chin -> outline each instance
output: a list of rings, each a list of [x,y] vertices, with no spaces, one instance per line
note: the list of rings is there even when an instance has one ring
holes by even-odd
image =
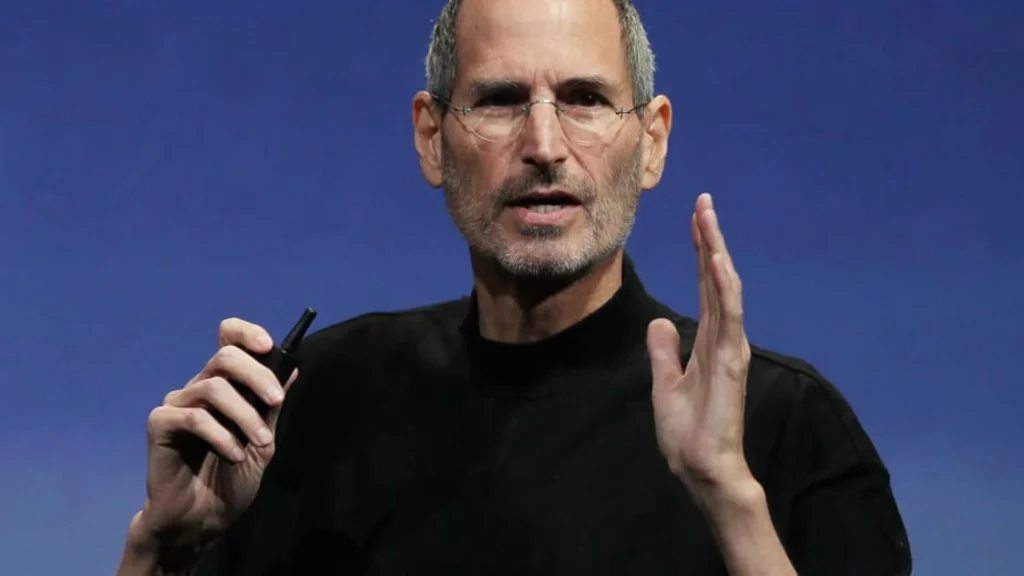
[[[506,244],[495,255],[495,259],[503,269],[512,275],[520,277],[547,278],[566,278],[575,276],[585,271],[606,255],[604,251],[594,250],[593,243],[579,239],[550,237],[542,238],[520,238]]]

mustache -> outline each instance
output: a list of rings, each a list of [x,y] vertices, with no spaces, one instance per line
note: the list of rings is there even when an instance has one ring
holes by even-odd
[[[556,188],[561,189],[577,198],[581,202],[587,202],[591,200],[594,194],[592,187],[584,180],[569,176],[563,165],[557,166],[532,167],[523,174],[508,178],[497,189],[495,199],[497,209],[517,201],[537,188]]]

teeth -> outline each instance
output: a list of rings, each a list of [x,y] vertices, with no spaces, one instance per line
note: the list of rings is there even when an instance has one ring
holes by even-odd
[[[540,213],[547,213],[556,211],[564,207],[558,204],[532,204],[527,206],[530,211]]]

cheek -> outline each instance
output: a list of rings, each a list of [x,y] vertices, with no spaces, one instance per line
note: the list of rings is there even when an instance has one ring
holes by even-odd
[[[586,171],[590,181],[590,185],[594,187],[600,199],[605,200],[622,194],[622,181],[628,177],[626,173],[629,169],[629,155],[620,149],[606,148],[603,154],[593,156],[588,163]]]
[[[474,154],[470,159],[468,168],[471,170],[477,183],[485,190],[489,192],[499,187],[510,173],[507,161],[502,157],[495,155],[490,155]]]
[[[474,154],[466,154],[450,167],[457,172],[462,195],[475,202],[489,202],[503,182],[503,177],[505,173],[494,160]]]
[[[453,156],[451,161],[446,164],[445,189],[445,195],[449,210],[459,218],[467,221],[483,218],[486,211],[488,201],[485,188],[480,185],[480,167],[474,163],[468,162],[463,157],[456,161]]]
[[[601,186],[611,183],[618,177],[618,173],[623,164],[623,159],[626,153],[620,137],[612,141],[596,143],[581,149],[575,158],[595,185]]]

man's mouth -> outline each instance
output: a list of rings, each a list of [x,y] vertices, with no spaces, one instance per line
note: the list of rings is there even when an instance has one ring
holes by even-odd
[[[554,212],[567,207],[578,206],[582,203],[575,197],[567,193],[559,191],[554,192],[534,193],[528,194],[512,202],[511,206],[524,208],[532,212],[540,214]]]

